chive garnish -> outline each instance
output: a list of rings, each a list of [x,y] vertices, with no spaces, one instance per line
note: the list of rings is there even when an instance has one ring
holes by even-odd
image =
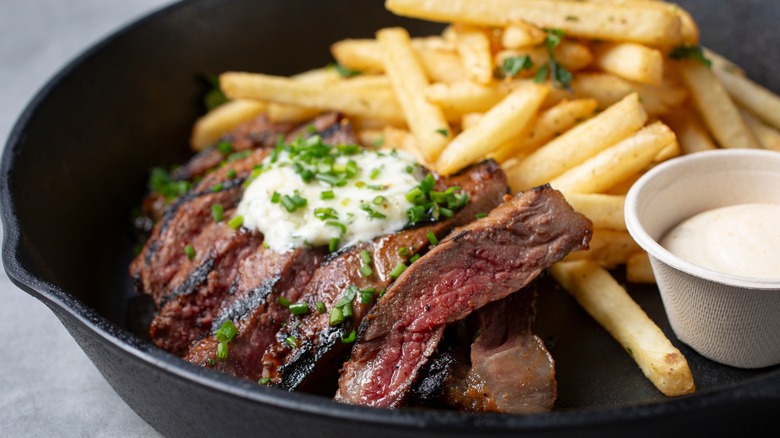
[[[427,234],[427,238],[431,245],[434,246],[438,244],[440,242],[439,241],[433,233],[434,232],[430,231]]]
[[[346,233],[347,229],[345,225],[337,221],[331,220],[327,220],[325,223],[326,225],[335,227],[339,228],[342,234]]]
[[[236,230],[240,228],[243,224],[244,219],[242,215],[238,215],[234,217],[228,222],[228,225],[231,229]]]
[[[212,192],[218,192],[223,190],[224,186],[222,183],[219,183],[212,186],[211,189]]]
[[[477,219],[479,219],[483,218],[487,216],[487,213],[479,213],[475,215]]]
[[[315,306],[319,314],[323,314],[326,312],[326,308],[324,303],[323,302],[318,300],[317,302],[316,300]]]
[[[185,254],[189,260],[193,260],[195,258],[196,254],[195,249],[190,245],[186,245],[184,249]]]
[[[293,336],[289,336],[285,339],[285,343],[292,348],[297,348],[298,346],[297,339]]]
[[[368,251],[364,249],[365,250],[361,250],[360,255],[361,259],[363,262],[363,263],[367,265],[371,263],[372,260]]]
[[[302,315],[308,313],[309,309],[308,303],[304,302],[300,302],[302,303],[297,303],[289,305],[289,309],[291,314],[296,315]]]
[[[221,222],[223,219],[223,215],[224,209],[222,205],[220,204],[216,204],[212,205],[212,217],[215,222]]]
[[[271,381],[272,380],[268,377],[263,377],[258,380],[258,384],[261,385],[268,385]]]
[[[330,191],[325,191],[321,192],[321,199],[324,200],[334,199],[335,197],[334,192],[329,190]]]
[[[331,311],[330,315],[329,316],[329,325],[331,326],[335,326],[343,322],[344,318],[342,310],[342,308],[338,307],[334,307]]]
[[[404,257],[408,254],[408,250],[409,251],[407,247],[400,247],[399,249],[398,247],[397,253],[399,256]]]
[[[334,237],[330,239],[329,246],[329,252],[335,252],[338,247],[339,239],[339,238]]]
[[[420,259],[422,257],[418,254],[416,254],[410,258],[409,262],[412,263],[413,263]]]
[[[347,337],[342,336],[341,338],[341,342],[344,343],[351,343],[355,341],[356,337],[356,331],[353,329],[348,335]]]
[[[359,270],[362,276],[367,277],[371,276],[373,274],[373,270],[368,266],[364,265],[362,265]]]
[[[291,302],[286,298],[281,296],[277,298],[277,303],[282,306],[285,307],[289,307],[291,304]]]
[[[397,279],[407,268],[407,266],[402,262],[401,261],[388,275],[394,279]]]
[[[271,198],[271,202],[274,203],[279,203],[281,200],[281,194],[275,191],[272,195]]]

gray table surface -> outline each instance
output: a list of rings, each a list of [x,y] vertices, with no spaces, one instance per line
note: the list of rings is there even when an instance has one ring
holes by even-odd
[[[4,357],[0,364],[0,437],[76,436],[107,437],[160,436],[119,398],[49,309],[14,286],[2,270],[0,277],[0,349]],[[169,4],[173,0],[0,0],[0,139],[3,145],[15,121],[34,94],[64,65],[84,50],[125,24]]]

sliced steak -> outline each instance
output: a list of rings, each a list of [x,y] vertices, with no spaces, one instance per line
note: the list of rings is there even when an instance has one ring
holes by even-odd
[[[426,251],[430,244],[427,235],[432,232],[438,238],[443,238],[455,227],[473,221],[478,213],[488,212],[501,202],[508,189],[504,174],[495,162],[488,161],[475,166],[456,176],[438,181],[436,190],[444,190],[450,186],[459,186],[470,195],[470,201],[450,219],[380,237],[371,242],[359,243],[330,256],[317,271],[303,295],[302,300],[308,303],[310,309],[314,309],[317,302],[322,302],[327,310],[323,313],[312,311],[293,320],[277,334],[276,340],[267,350],[263,358],[264,376],[271,379],[272,383],[286,389],[326,394],[334,394],[339,369],[353,344],[343,341],[358,325],[377,297],[362,305],[359,298],[353,301],[353,316],[334,326],[330,325],[329,314],[348,288],[352,286],[362,290],[372,288],[378,293],[386,288],[394,280],[389,274],[400,263],[405,263],[414,255]],[[371,258],[372,275],[365,277],[360,273],[362,251],[367,251]],[[407,248],[406,252],[399,254],[400,248]]]
[[[151,295],[156,304],[160,305],[167,295],[184,283],[196,266],[189,262],[184,248],[195,241],[207,226],[214,223],[212,215],[212,205],[221,204],[226,212],[237,205],[243,192],[242,184],[255,167],[267,154],[267,150],[257,150],[248,158],[230,163],[205,177],[192,191],[181,197],[168,207],[162,219],[155,226],[141,253],[135,258],[130,267],[130,274],[140,292]]]
[[[279,253],[260,247],[257,252],[241,261],[237,281],[232,285],[233,292],[229,298],[229,302],[224,304],[212,327],[212,333],[194,344],[187,353],[185,359],[196,364],[210,367],[227,374],[256,381],[262,376],[262,353],[274,340],[276,334],[284,323],[290,318],[290,310],[276,302],[280,296],[292,302],[298,301],[301,295],[324,256],[324,250],[304,248],[285,253]],[[219,342],[214,333],[228,319],[236,325],[237,335],[230,341],[227,360],[217,359],[217,346]]]
[[[531,332],[534,315],[535,288],[529,286],[499,301],[491,303],[472,314],[476,320],[476,339],[470,347],[470,357],[452,367],[452,373],[443,382],[440,398],[441,404],[462,410],[513,413],[526,413],[545,412],[551,410],[557,397],[554,362],[541,340]]]
[[[524,287],[544,270],[573,250],[587,248],[592,231],[592,224],[568,205],[561,194],[545,185],[520,194],[493,210],[490,215],[455,231],[404,272],[365,318],[356,345],[340,379],[336,401],[380,407],[397,407],[402,405],[419,372],[438,344],[446,325],[461,319],[488,303],[501,299]]]

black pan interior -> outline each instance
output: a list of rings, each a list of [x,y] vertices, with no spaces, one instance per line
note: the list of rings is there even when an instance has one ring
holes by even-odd
[[[287,75],[330,63],[329,43],[347,37],[371,37],[381,26],[402,25],[418,36],[440,32],[441,25],[399,18],[384,11],[381,1],[350,0],[316,1],[192,0],[172,7],[134,25],[96,47],[61,72],[33,102],[13,132],[3,158],[3,204],[6,233],[20,236],[18,249],[4,248],[4,260],[13,256],[27,272],[69,294],[122,331],[128,331],[128,305],[135,292],[125,270],[132,257],[133,240],[130,231],[130,213],[142,194],[148,169],[156,165],[167,165],[185,160],[189,153],[187,142],[192,121],[204,111],[200,99],[207,88],[200,75],[238,70]],[[557,409],[576,410],[649,405],[666,401],[641,374],[626,353],[561,290],[551,285],[539,300],[536,330],[548,343],[557,362],[560,398]],[[703,26],[703,43],[740,63],[757,81],[780,93],[780,78],[774,70],[780,63],[779,36],[774,28],[780,20],[780,4],[770,0],[720,1],[680,1]],[[771,377],[777,386],[778,369],[742,370],[715,364],[676,341],[689,360],[700,393],[723,392],[760,378]],[[655,288],[628,285],[633,296],[668,335],[672,335]],[[776,401],[780,389],[771,387]]]

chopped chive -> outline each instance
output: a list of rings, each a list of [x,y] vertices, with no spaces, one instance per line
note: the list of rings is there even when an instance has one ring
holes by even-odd
[[[373,198],[372,203],[376,205],[382,205],[386,202],[386,198],[385,197],[380,195]]]
[[[318,300],[317,302],[316,300],[315,306],[319,314],[323,314],[326,312],[326,308],[324,303],[323,302]]]
[[[342,336],[341,338],[341,342],[344,343],[351,343],[355,341],[356,337],[356,331],[353,329],[348,335],[347,337]]]
[[[334,326],[340,324],[344,319],[342,308],[338,307],[334,307],[331,311],[329,317],[329,324],[330,326]]]
[[[223,219],[223,215],[224,209],[222,205],[220,204],[215,204],[213,205],[212,206],[212,216],[214,221],[217,222],[221,222]]]
[[[228,351],[228,344],[225,342],[219,342],[217,345],[217,358],[222,361],[228,360],[227,359],[229,354]]]
[[[262,244],[263,247],[267,249],[269,249],[270,248],[270,244],[266,241],[268,240],[264,240]]]
[[[271,381],[272,380],[268,377],[263,377],[258,380],[258,384],[261,385],[268,385]]]
[[[380,168],[376,168],[372,170],[370,174],[370,179],[373,180],[377,178],[380,174],[382,169]]]
[[[436,132],[441,135],[445,137],[447,137],[449,133],[447,129],[443,128],[439,129],[437,129]]]
[[[333,186],[342,186],[346,185],[346,181],[342,178],[329,174],[317,173],[315,175],[315,179],[325,182]]]
[[[289,305],[289,309],[291,314],[296,315],[302,315],[308,313],[309,309],[308,303],[304,302],[300,302],[302,303],[297,303]]]
[[[334,192],[329,190],[330,191],[325,191],[321,192],[321,199],[324,200],[334,199],[336,197],[335,196]]]
[[[217,146],[218,151],[224,155],[227,155],[231,153],[233,149],[232,150],[232,145],[230,142],[222,141],[224,142],[220,142]]]
[[[243,224],[244,219],[242,215],[238,215],[234,217],[228,222],[228,225],[231,229],[236,230],[242,226]]]
[[[361,304],[370,304],[373,298],[373,291],[362,290],[360,294],[360,300]]]
[[[412,263],[413,263],[420,259],[422,257],[418,254],[416,254],[410,258],[409,262]]]
[[[289,307],[291,304],[291,302],[286,298],[281,296],[277,298],[277,303],[282,306],[285,307]]]
[[[387,288],[386,287],[384,288],[380,291],[379,296],[380,298],[384,296],[384,295],[387,291]]]
[[[487,213],[478,213],[477,215],[476,213],[476,218],[479,219],[483,218],[487,216]]]
[[[329,226],[333,226],[339,228],[342,234],[346,233],[347,229],[345,225],[337,221],[331,220],[329,220],[324,223]]]
[[[402,262],[401,261],[388,275],[394,279],[397,279],[407,268],[407,266]]]
[[[398,247],[397,253],[399,256],[404,257],[408,254],[408,250],[409,251],[407,247],[400,247],[399,249]]]
[[[250,156],[251,152],[247,150],[244,151],[236,152],[235,152],[231,154],[227,157],[227,162],[231,162],[239,160],[246,158]]]
[[[342,313],[344,318],[349,318],[353,316],[353,309],[351,301],[342,307],[341,306]]]
[[[363,262],[363,263],[367,265],[371,263],[372,260],[368,251],[364,249],[365,250],[361,250],[360,255],[361,259]]]
[[[383,189],[383,186],[379,185],[367,185],[366,187],[371,190],[375,190],[378,191]]]
[[[228,319],[222,324],[215,334],[218,341],[223,342],[230,342],[234,338],[237,333],[237,328],[232,321]]]
[[[196,252],[194,248],[190,245],[186,245],[184,249],[185,254],[189,260],[193,260],[196,256]]]
[[[218,192],[223,190],[224,189],[224,185],[221,183],[219,183],[212,186],[211,189],[212,192]]]
[[[406,173],[410,173],[409,174],[413,173],[414,169],[414,166],[410,165],[407,165],[405,169]]]
[[[291,197],[288,195],[283,195],[281,198],[281,203],[284,208],[290,213],[291,213],[298,209],[298,207]]]
[[[359,270],[362,276],[367,277],[371,276],[373,274],[373,270],[370,267],[366,265],[362,265]]]
[[[339,238],[334,237],[330,239],[329,246],[329,252],[335,252],[338,247],[339,239]]]
[[[271,202],[274,203],[279,203],[281,199],[281,194],[275,191],[274,191],[271,198]]]
[[[364,203],[360,205],[361,210],[365,211],[371,219],[385,219],[387,216],[384,214],[376,211],[371,208],[369,204]]]
[[[227,172],[226,176],[231,179],[235,178],[237,175],[235,169],[231,169]]]
[[[433,233],[434,232],[430,231],[427,234],[427,238],[431,245],[435,246],[436,245],[440,242],[439,241]]]
[[[338,219],[338,215],[337,211],[332,208],[328,207],[324,207],[322,208],[318,208],[314,210],[314,216],[323,221],[330,219]]]
[[[285,339],[285,343],[292,348],[297,348],[298,346],[297,339],[293,336],[289,336]]]

